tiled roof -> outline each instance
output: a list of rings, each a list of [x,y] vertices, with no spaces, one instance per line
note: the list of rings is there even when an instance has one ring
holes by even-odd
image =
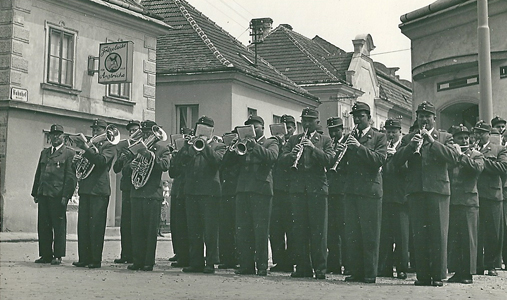
[[[379,90],[380,98],[386,101],[390,102],[408,110],[412,110],[412,90],[411,83],[405,80],[401,80],[396,76],[390,75],[389,69],[384,64],[377,62],[373,62],[376,70],[379,86]]]
[[[142,5],[151,12],[163,17],[165,22],[174,28],[169,34],[157,38],[157,74],[170,74],[204,72],[231,71],[238,71],[260,80],[287,90],[318,102],[318,98],[299,86],[260,57],[258,57],[258,64],[254,67],[255,55],[240,42],[184,0],[143,0]]]
[[[345,83],[345,74],[351,59],[351,55],[336,47],[333,51],[328,44],[321,45],[319,41],[312,40],[290,29],[283,25],[280,25],[268,34],[263,43],[258,44],[257,48],[260,55],[295,82],[299,84],[335,82]],[[248,47],[253,50],[253,45]]]

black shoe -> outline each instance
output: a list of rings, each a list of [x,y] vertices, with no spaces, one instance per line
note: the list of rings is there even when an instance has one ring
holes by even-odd
[[[466,284],[472,284],[473,282],[472,275],[464,275],[461,279],[461,283]]]
[[[237,268],[237,265],[235,264],[219,264],[218,267],[218,269],[233,269]]]
[[[143,267],[144,266],[133,264],[126,267],[128,268],[126,269],[134,271],[139,270],[141,270]]]
[[[370,278],[364,278],[363,282],[365,283],[372,284],[370,283],[374,283],[376,282],[376,278],[374,277]]]
[[[443,286],[443,282],[440,280],[432,280],[431,285],[435,287],[441,287]]]
[[[88,267],[90,269],[101,268],[101,263],[92,263],[94,264],[89,264]]]
[[[402,279],[403,280],[407,278],[407,276],[406,272],[400,271],[401,272],[397,272],[397,277],[398,279]]]
[[[273,272],[293,272],[294,270],[293,266],[292,265],[288,265],[278,264],[277,265],[270,268],[270,271]]]
[[[131,258],[130,260],[125,258],[121,258],[117,259],[114,259],[114,263],[130,263],[132,262]]]
[[[202,273],[204,269],[203,267],[197,267],[187,266],[189,267],[184,267],[182,270],[183,272],[188,273]]]
[[[326,275],[325,272],[324,272],[320,270],[316,270],[315,273],[315,279],[320,279],[318,280],[326,279]]]
[[[251,269],[248,269],[240,268],[238,269],[234,272],[234,273],[238,275],[254,275],[256,274],[255,270]]]
[[[188,267],[188,263],[173,262],[172,264],[171,262],[171,267],[175,267],[180,268]]]
[[[178,261],[178,256],[176,255],[172,256],[174,257],[169,258],[169,261],[174,262]]]
[[[459,283],[463,280],[462,279],[460,275],[455,273],[455,274],[446,281],[449,283]]]
[[[202,272],[206,274],[213,274],[215,273],[215,269],[213,265],[209,265],[211,266],[205,266]]]
[[[51,263],[52,261],[52,259],[50,258],[41,257],[41,258],[35,260],[34,262],[37,263]]]
[[[486,275],[491,276],[498,276],[498,274],[496,270],[494,269],[490,269],[492,270],[488,270],[488,274]]]
[[[153,265],[146,265],[142,267],[141,270],[144,271],[153,271]]]
[[[347,275],[345,276],[350,275],[351,275],[351,274],[350,270],[346,269],[344,269],[343,274],[343,275]]]
[[[77,267],[87,267],[88,265],[88,263],[84,262],[83,262],[77,261],[79,262],[74,262],[71,264]]]
[[[312,278],[313,276],[313,272],[309,271],[306,272],[302,271],[294,271],[296,272],[292,272],[291,275],[292,278]]]
[[[260,276],[267,276],[267,270],[257,270],[257,275]]]
[[[419,286],[431,286],[432,284],[431,280],[416,280],[414,283],[414,285]]]
[[[344,279],[345,282],[363,282],[364,280],[364,278],[362,277],[360,277],[352,275],[353,276],[349,276]]]
[[[60,258],[53,258],[52,262],[51,260],[51,265],[60,265],[62,263],[62,259]]]

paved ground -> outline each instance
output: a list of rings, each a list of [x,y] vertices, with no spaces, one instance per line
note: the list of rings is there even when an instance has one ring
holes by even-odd
[[[271,273],[267,277],[247,276],[238,276],[229,270],[219,270],[213,275],[181,273],[180,269],[172,268],[167,260],[172,254],[171,241],[167,238],[159,240],[157,251],[157,264],[153,272],[132,271],[126,270],[126,266],[112,263],[119,253],[121,245],[117,236],[108,236],[104,249],[103,268],[94,270],[72,267],[71,262],[77,259],[77,243],[74,237],[70,236],[67,246],[67,256],[61,266],[42,265],[33,263],[37,257],[37,242],[33,240],[34,234],[0,233],[0,300],[15,299],[142,299],[503,299],[507,299],[507,272],[501,271],[499,277],[475,276],[473,285],[447,284],[440,288],[430,287],[417,287],[413,286],[414,274],[410,274],[409,278],[403,281],[395,279],[380,279],[373,285],[344,283],[342,275],[330,275],[327,280],[301,279],[291,279],[287,273]]]

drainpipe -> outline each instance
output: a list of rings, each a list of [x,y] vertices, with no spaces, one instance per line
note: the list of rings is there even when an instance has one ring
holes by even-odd
[[[493,105],[492,96],[492,81],[490,38],[490,33],[488,17],[488,0],[477,0],[478,24],[478,55],[479,77],[480,94],[479,115],[480,119],[489,122],[492,118],[492,109]]]

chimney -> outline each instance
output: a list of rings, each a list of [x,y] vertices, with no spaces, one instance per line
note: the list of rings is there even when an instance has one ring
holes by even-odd
[[[284,27],[290,30],[293,30],[293,27],[289,24],[280,24],[280,26]]]
[[[249,34],[252,36],[252,42],[250,43],[254,44],[262,42],[264,38],[268,35],[272,28],[273,20],[270,18],[259,18],[255,19],[252,19],[250,23],[250,29],[253,31]]]
[[[353,40],[354,50],[354,54],[359,54],[367,56],[370,56],[370,52],[374,50],[376,48],[373,42],[372,38],[370,34],[363,34],[356,36],[357,37]]]

